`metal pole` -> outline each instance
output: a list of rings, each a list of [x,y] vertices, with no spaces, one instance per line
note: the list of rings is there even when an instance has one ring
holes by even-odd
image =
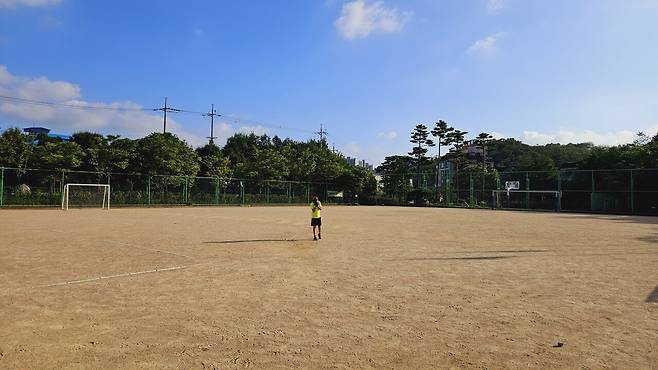
[[[630,189],[631,209],[631,213],[635,213],[634,198],[634,180],[633,171],[631,168],[630,173]]]
[[[595,181],[594,172],[595,171],[591,170],[591,187],[590,206],[590,211],[592,211],[594,198],[595,190]]]
[[[215,203],[216,205],[219,204],[219,178],[215,178]]]
[[[530,209],[530,194],[528,191],[526,194],[526,209]],[[529,191],[530,189],[530,181],[528,172],[526,172],[526,190]]]
[[[165,97],[164,100],[164,111],[163,109],[164,114],[163,129],[163,133],[166,133],[167,117],[167,97]]]
[[[4,186],[4,175],[5,169],[4,167],[0,167],[0,207],[4,206],[3,205]]]
[[[562,192],[561,175],[561,171],[558,170],[557,173],[557,188],[559,196],[558,203],[558,211],[561,211],[562,207]]]
[[[595,171],[591,170],[591,190],[593,194],[595,191],[595,181],[594,172]]]
[[[189,185],[188,183],[189,179],[186,175],[185,177],[185,204],[188,204],[190,201]]]
[[[471,205],[474,205],[474,188],[473,177],[472,173],[469,173],[470,192],[470,201]]]
[[[401,203],[403,203],[404,204],[406,200],[405,180],[405,175],[403,173],[402,180],[402,196]]]
[[[210,141],[210,145],[214,143],[214,118],[215,114],[214,108],[214,104],[211,104],[211,133],[209,141]]]

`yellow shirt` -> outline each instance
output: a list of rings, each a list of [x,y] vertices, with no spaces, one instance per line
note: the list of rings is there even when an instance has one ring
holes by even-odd
[[[322,206],[319,200],[318,203],[318,207],[314,207],[316,206],[312,203],[310,205],[312,213],[312,218],[321,218],[321,208]]]

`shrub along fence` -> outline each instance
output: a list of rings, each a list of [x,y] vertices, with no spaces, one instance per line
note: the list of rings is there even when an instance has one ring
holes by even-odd
[[[111,188],[112,206],[198,205],[281,204],[309,203],[312,195],[317,194],[323,202],[334,203],[343,203],[342,198],[334,196],[338,193],[331,183],[295,181],[267,180],[258,181],[245,179],[113,173],[106,173],[79,171],[64,171],[33,169],[23,170],[12,168],[0,167],[0,207],[57,206],[61,204],[64,185],[68,183],[97,184],[109,184]],[[71,206],[95,206],[102,203],[102,188],[72,188],[69,196]]]

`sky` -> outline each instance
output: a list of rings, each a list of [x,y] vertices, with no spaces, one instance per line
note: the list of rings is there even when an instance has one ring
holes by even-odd
[[[386,156],[410,151],[409,134],[417,123],[432,127],[440,118],[473,137],[481,132],[518,139],[530,144],[585,142],[611,146],[630,142],[637,131],[658,134],[658,0],[341,0],[231,1],[209,0],[168,1],[0,0],[0,95],[85,108],[37,105],[0,98],[0,130],[10,127],[45,126],[60,134],[87,131],[135,137],[162,130],[161,106],[166,95],[170,106],[187,111],[168,115],[168,129],[195,147],[206,143],[211,120],[200,113],[209,111],[212,103],[221,116],[214,124],[219,144],[235,132],[265,133],[303,140],[313,137],[322,124],[328,133],[327,141],[343,154],[379,164]]]

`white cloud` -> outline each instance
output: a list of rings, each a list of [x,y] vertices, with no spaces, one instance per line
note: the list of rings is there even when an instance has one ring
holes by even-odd
[[[259,135],[267,134],[270,135],[272,130],[268,128],[261,125],[247,126],[239,126],[237,127],[225,121],[221,121],[215,125],[215,136],[217,136],[216,144],[220,145],[224,145],[229,137],[237,133],[251,134],[252,133]]]
[[[505,134],[499,132],[493,131],[489,133],[494,139],[499,139],[508,138],[509,136]]]
[[[412,17],[413,12],[401,11],[395,8],[387,8],[382,1],[369,2],[366,0],[355,0],[343,5],[341,15],[334,23],[334,25],[342,37],[350,40],[368,37],[372,33],[390,33],[399,31],[403,28],[405,23]]]
[[[487,11],[491,13],[497,12],[503,8],[505,4],[505,0],[487,0],[486,4],[487,8]]]
[[[44,105],[34,105],[15,102],[7,100],[0,100],[0,117],[13,125],[23,127],[34,124],[48,127],[59,133],[73,133],[77,131],[92,131],[107,134],[118,134],[129,137],[139,137],[161,130],[163,124],[161,115],[147,110],[142,110],[140,105],[130,101],[107,103],[86,101],[82,99],[81,89],[78,85],[64,81],[52,81],[45,77],[38,77],[34,78],[14,75],[4,66],[0,65],[0,95],[72,105],[82,107],[101,107],[106,109],[75,109]],[[207,140],[200,135],[197,135],[184,129],[171,115],[167,121],[168,131],[175,133],[192,145],[201,145]]]
[[[355,142],[351,142],[342,146],[341,151],[344,155],[352,157],[358,157],[362,152],[362,150],[360,146]]]
[[[393,140],[397,138],[398,137],[398,133],[394,131],[390,131],[388,132],[381,132],[377,134],[377,138],[382,139],[389,140]]]
[[[13,8],[19,6],[26,6],[35,7],[42,6],[55,5],[61,2],[63,0],[0,0],[0,8]]]
[[[469,47],[468,51],[472,53],[486,53],[495,50],[498,42],[508,34],[504,32],[500,32],[486,37],[482,39],[476,41]]]
[[[254,134],[259,135],[270,134],[271,130],[270,129],[260,125],[257,125],[253,126],[242,126],[237,129],[237,132],[249,134],[253,133]]]
[[[574,131],[568,130],[558,130],[557,132],[545,133],[534,131],[524,131],[520,139],[527,144],[536,145],[541,145],[551,143],[562,143],[560,144],[590,142],[599,145],[606,145],[610,146],[631,143],[634,139],[637,131],[624,130],[605,132],[595,132],[591,130]],[[644,132],[651,135],[658,132],[658,124],[649,128]]]

